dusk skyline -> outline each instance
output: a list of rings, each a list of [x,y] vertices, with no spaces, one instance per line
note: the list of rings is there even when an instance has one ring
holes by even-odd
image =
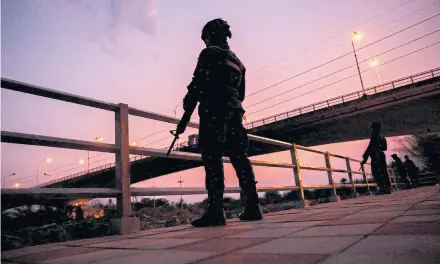
[[[201,28],[210,19],[221,17],[231,25],[232,37],[230,43],[232,50],[238,54],[247,68],[247,97],[244,103],[248,122],[361,89],[358,75],[309,94],[303,94],[357,73],[352,54],[306,73],[301,73],[352,51],[350,36],[354,30],[362,32],[362,39],[355,41],[361,72],[370,68],[369,59],[378,58],[381,82],[386,82],[440,66],[440,44],[394,61],[399,57],[440,41],[439,23],[440,2],[423,0],[355,1],[278,1],[275,5],[264,1],[144,1],[140,0],[108,1],[24,1],[2,0],[2,12],[2,77],[114,103],[126,103],[130,106],[171,116],[183,114],[181,102],[193,72],[199,52],[204,47],[200,37]],[[114,126],[112,113],[1,89],[1,130],[92,141],[98,136],[102,136],[105,142],[114,143]],[[16,174],[13,180],[7,180],[7,187],[18,182],[25,188],[36,184],[36,168],[50,176],[40,176],[41,183],[86,169],[86,162],[80,166],[79,160],[88,158],[84,151],[28,146],[2,143],[2,181],[12,173]],[[173,140],[167,131],[146,137],[173,125],[130,116],[130,140],[145,146],[158,148],[167,146]],[[187,187],[204,186],[204,171],[202,167],[158,178],[154,184],[158,186],[178,186],[177,181],[182,174]],[[293,172],[289,170],[257,167],[256,175],[260,185],[293,185]],[[320,146],[316,148],[360,159],[368,141],[358,141]],[[91,168],[113,162],[112,154],[91,153]],[[379,84],[375,69],[361,74],[366,88]],[[283,152],[251,158],[291,162],[289,152]],[[225,170],[226,186],[237,186],[238,182],[231,166],[227,164]],[[388,157],[402,146],[389,137]],[[316,183],[326,180],[326,175],[311,179],[306,173],[305,184]],[[349,69],[320,80],[315,80],[351,65]],[[323,163],[312,156],[303,155],[306,162]],[[134,186],[152,186],[152,180]],[[183,138],[198,131],[190,128]],[[420,39],[399,48],[395,47],[418,38]],[[75,164],[58,171],[52,170],[69,164]],[[53,158],[52,163],[43,162],[46,157]],[[365,120],[365,131],[371,120]],[[282,84],[271,86],[285,80]],[[361,48],[377,41],[366,48]]]

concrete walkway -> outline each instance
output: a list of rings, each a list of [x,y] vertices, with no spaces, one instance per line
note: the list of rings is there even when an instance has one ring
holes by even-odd
[[[120,264],[143,263],[153,264],[208,263],[262,263],[266,264],[277,263],[311,264],[315,263],[332,264],[396,263],[400,264],[413,263],[440,263],[440,188],[437,186],[397,192],[386,196],[372,196],[315,206],[305,209],[284,211],[266,215],[263,221],[252,223],[243,223],[236,221],[230,221],[227,226],[218,228],[195,228],[184,226],[145,231],[139,234],[82,240],[56,244],[38,246],[15,250],[2,253],[2,263],[53,263],[68,264],[91,263]]]

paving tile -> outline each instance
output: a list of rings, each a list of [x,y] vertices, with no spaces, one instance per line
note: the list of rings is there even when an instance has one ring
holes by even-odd
[[[248,263],[257,264],[293,264],[291,263],[300,264],[315,264],[327,258],[330,255],[318,254],[228,254],[224,255],[210,259],[204,260],[198,264],[222,264],[226,263],[237,264],[250,264]]]
[[[425,201],[420,203],[420,205],[440,205],[440,200],[436,200],[432,201]]]
[[[227,236],[224,237],[226,238],[276,238],[283,237],[298,231],[304,229],[304,227],[297,227],[295,228],[288,228],[264,229],[254,229],[244,232]]]
[[[100,251],[102,249],[94,248],[71,247],[64,247],[66,248],[57,249],[33,254],[25,255],[8,259],[13,261],[26,263],[54,259],[60,258],[65,256],[85,254],[88,253]]]
[[[391,219],[403,214],[405,212],[403,211],[394,211],[392,212],[375,212],[377,213],[369,212],[362,212],[355,214],[349,215],[343,218],[341,218],[341,220],[358,219],[380,219],[391,220]]]
[[[402,216],[398,217],[391,221],[391,223],[410,222],[440,222],[440,215],[418,215],[414,216]]]
[[[188,238],[184,239],[174,238],[165,238],[163,239],[133,239],[127,240],[108,243],[95,244],[87,246],[90,247],[108,249],[164,249],[182,245],[187,244],[198,242],[206,239],[203,238]]]
[[[347,225],[368,224],[381,223],[385,223],[393,219],[393,217],[365,217],[367,218],[351,219],[342,219],[334,220],[324,221],[321,223],[317,224],[317,226],[326,226]]]
[[[299,238],[282,238],[270,241],[266,243],[260,244],[253,247],[249,248],[239,251],[239,253],[260,253],[283,254],[332,254],[343,250],[363,238],[360,236],[348,236],[342,237],[319,237],[307,238],[303,237]]]
[[[427,209],[423,210],[410,210],[404,213],[403,215],[440,215],[440,209]]]
[[[372,235],[426,235],[424,234],[440,235],[440,222],[404,222],[402,223],[389,223],[374,231]]]
[[[367,213],[374,212],[372,213],[379,212],[384,212],[401,211],[405,211],[411,208],[414,205],[408,205],[402,206],[398,205],[400,206],[391,206],[375,207],[366,209],[359,212],[360,213]]]
[[[182,251],[178,250],[146,250],[144,251],[138,251],[138,253],[133,254],[107,260],[103,260],[93,263],[100,264],[106,264],[137,263],[160,264],[165,264],[169,263],[176,264],[183,264],[190,263],[196,261],[201,260],[214,255],[216,253],[208,252]]]
[[[343,252],[333,256],[321,263],[324,264],[354,264],[387,263],[410,264],[418,263],[429,264],[439,263],[440,257],[440,236],[370,236],[351,247]]]
[[[33,254],[37,253],[41,253],[49,251],[61,249],[66,248],[65,246],[61,246],[57,244],[48,244],[44,245],[41,245],[33,246],[17,249],[6,251],[2,251],[1,254],[1,259],[6,259],[13,258],[21,256]]]
[[[108,236],[106,237],[102,237],[86,239],[76,240],[58,243],[58,245],[69,246],[79,246],[92,244],[101,243],[105,242],[122,240],[126,239],[128,239],[122,236]]]
[[[323,222],[324,221],[306,221],[304,222],[289,222],[271,223],[255,224],[250,226],[254,229],[269,228],[289,228],[308,227],[313,226]]]
[[[419,210],[440,209],[440,204],[429,204],[421,205],[423,204],[418,204],[411,208],[413,210]]]
[[[174,250],[183,250],[203,252],[216,252],[221,253],[233,250],[237,250],[255,245],[269,241],[269,239],[259,238],[249,238],[245,239],[239,238],[225,239],[227,238],[217,239],[209,240],[201,242],[175,247]]]
[[[332,220],[339,219],[347,216],[351,214],[345,213],[333,213],[331,214],[320,214],[306,217],[301,220],[306,221],[317,221]]]
[[[163,238],[177,238],[181,236],[197,232],[196,229],[192,228],[192,229],[185,230],[172,232],[169,232],[144,236],[141,238],[149,238],[147,239],[154,238],[160,239]]]
[[[371,233],[375,230],[379,228],[382,224],[360,224],[358,225],[351,225],[331,226],[327,226],[311,227],[307,229],[297,232],[288,236],[289,237],[314,237],[337,236],[352,236],[367,235]]]
[[[104,250],[106,249],[98,251],[84,254],[74,254],[60,257],[55,259],[41,260],[36,263],[53,264],[77,264],[94,263],[97,261],[106,261],[111,259],[140,253],[142,251],[136,250]]]
[[[229,235],[235,234],[246,231],[246,229],[225,229],[224,227],[221,227],[217,228],[194,228],[195,232],[192,232],[178,237],[181,238],[212,238],[221,237]]]

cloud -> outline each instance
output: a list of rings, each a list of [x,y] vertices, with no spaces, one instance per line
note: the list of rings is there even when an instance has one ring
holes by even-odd
[[[74,10],[73,16],[69,18],[75,21],[80,21],[76,26],[80,26],[81,20],[92,21],[81,29],[87,40],[97,44],[100,50],[108,54],[115,55],[120,61],[123,56],[117,52],[122,46],[132,45],[132,43],[126,43],[124,35],[132,29],[151,39],[156,37],[157,31],[157,15],[159,14],[157,0],[84,0],[56,0],[54,1],[38,0],[42,3],[49,5],[59,11],[66,9]],[[121,49],[123,50],[130,50],[130,49]]]

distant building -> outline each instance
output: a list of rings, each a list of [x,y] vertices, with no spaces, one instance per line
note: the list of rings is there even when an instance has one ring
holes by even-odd
[[[198,145],[198,135],[196,134],[191,134],[193,135],[189,135],[188,138],[188,146]]]

